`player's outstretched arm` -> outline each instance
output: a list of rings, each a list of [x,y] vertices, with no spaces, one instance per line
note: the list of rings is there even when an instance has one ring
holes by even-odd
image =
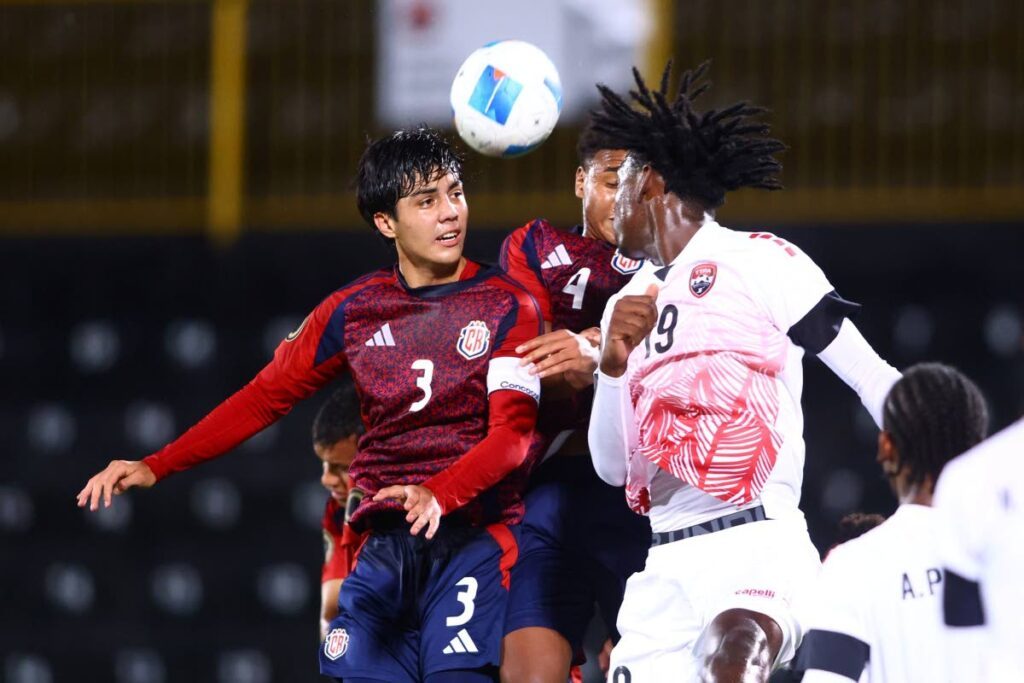
[[[325,336],[324,329],[342,296],[336,294],[322,302],[298,329],[278,346],[272,361],[247,385],[223,402],[175,441],[141,461],[114,461],[90,480],[78,495],[78,505],[83,508],[88,500],[91,510],[96,510],[101,497],[107,507],[111,504],[111,497],[133,487],[150,487],[173,472],[182,471],[224,454],[289,412],[294,405],[311,394],[345,369],[344,344],[333,344],[334,354],[321,358],[318,354]]]
[[[838,333],[828,346],[818,353],[818,357],[839,377],[856,392],[878,426],[882,428],[882,415],[885,398],[892,387],[901,377],[901,373],[883,360],[864,338],[851,320],[843,319]]]
[[[93,511],[97,510],[102,500],[104,507],[109,507],[112,501],[112,497],[120,494],[133,487],[149,488],[156,483],[156,477],[150,468],[141,461],[114,460],[103,470],[89,479],[85,486],[77,495],[77,503],[80,508],[88,505],[89,509]]]

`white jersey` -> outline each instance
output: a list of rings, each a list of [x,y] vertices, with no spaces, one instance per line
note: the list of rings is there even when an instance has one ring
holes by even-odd
[[[869,683],[932,683],[946,680],[946,664],[937,654],[943,646],[942,597],[942,572],[938,549],[935,542],[936,514],[932,508],[909,503],[899,507],[890,519],[859,537],[835,548],[825,559],[806,620],[809,631],[803,641],[798,666],[807,671],[803,683],[820,683],[851,680]]]
[[[664,268],[647,262],[621,291],[609,301],[601,324],[605,337],[615,303],[624,295],[643,295],[651,283],[658,285],[658,322],[647,339],[630,354],[625,376],[615,379],[599,373],[590,433],[595,467],[607,482],[621,485],[614,461],[623,462],[629,504],[640,513],[649,511],[653,531],[668,531],[694,525],[740,509],[763,505],[768,518],[803,517],[798,508],[805,452],[801,402],[803,349],[819,353],[842,333],[853,350],[836,371],[858,391],[878,421],[885,393],[900,375],[874,353],[845,316],[857,307],[840,299],[822,271],[798,248],[770,234],[732,231],[708,219],[673,262]],[[863,382],[849,374],[870,377]]]
[[[941,526],[940,545],[942,560],[946,569],[972,584],[980,585],[981,613],[988,651],[979,659],[989,672],[976,680],[1024,680],[1024,667],[1021,663],[1021,654],[1024,650],[1024,627],[1020,624],[1024,611],[1024,421],[1023,419],[948,463],[939,478],[934,499]],[[955,647],[946,649],[951,660],[971,654]],[[947,608],[957,608],[957,596],[947,595]],[[950,628],[951,643],[961,638],[956,632],[970,629]],[[946,611],[946,622],[956,624],[959,616]]]

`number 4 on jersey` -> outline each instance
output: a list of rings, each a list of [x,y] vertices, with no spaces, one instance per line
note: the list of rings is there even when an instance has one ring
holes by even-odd
[[[571,277],[562,292],[573,296],[572,307],[575,311],[582,309],[584,295],[591,272],[590,267],[583,267]]]

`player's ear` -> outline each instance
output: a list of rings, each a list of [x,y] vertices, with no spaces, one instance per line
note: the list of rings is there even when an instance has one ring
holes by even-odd
[[[879,432],[877,461],[881,466],[885,474],[894,474],[899,470],[898,453],[890,435],[888,431],[883,430]]]
[[[637,185],[641,199],[645,201],[663,196],[665,193],[665,187],[664,178],[648,164],[645,164],[640,171]]]
[[[374,225],[382,235],[389,239],[395,239],[396,236],[393,224],[392,225],[393,218],[383,212],[378,212],[373,215]]]
[[[586,176],[586,172],[583,166],[579,166],[576,171],[574,187],[575,191],[575,196],[581,200],[584,196],[584,184]]]

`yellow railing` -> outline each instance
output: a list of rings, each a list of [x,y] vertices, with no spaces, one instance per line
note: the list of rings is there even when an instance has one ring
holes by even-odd
[[[217,243],[230,243],[242,229],[351,228],[360,223],[348,185],[366,136],[381,133],[373,119],[374,5],[370,0],[96,0],[0,0],[0,108],[0,235],[206,233]],[[721,210],[725,220],[747,223],[886,223],[894,221],[1019,221],[1024,213],[1024,4],[1010,0],[890,3],[885,0],[765,2],[761,0],[647,0],[655,17],[644,72],[653,79],[669,53],[681,67],[713,59],[711,105],[747,98],[770,107],[774,132],[790,146],[784,154],[784,193],[739,192]],[[571,192],[576,127],[566,123],[538,150],[518,160],[493,160],[470,154],[467,164],[471,216],[478,227],[505,228],[540,214],[562,224],[578,220],[579,206]]]

